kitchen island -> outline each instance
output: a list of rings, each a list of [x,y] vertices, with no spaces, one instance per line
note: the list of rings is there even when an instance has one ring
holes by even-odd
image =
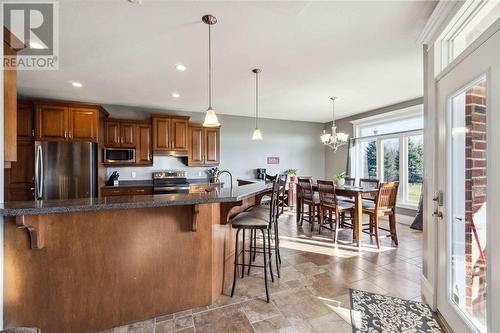
[[[93,332],[213,303],[228,287],[232,278],[232,265],[234,258],[234,234],[230,225],[231,217],[259,203],[262,196],[269,192],[269,187],[264,182],[231,188],[224,188],[205,193],[150,195],[50,201],[16,202],[1,204],[0,213],[6,217],[4,225],[4,327],[37,326],[44,332]]]

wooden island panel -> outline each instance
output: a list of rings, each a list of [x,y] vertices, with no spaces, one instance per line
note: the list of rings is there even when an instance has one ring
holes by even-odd
[[[192,231],[193,206],[180,206],[55,214],[24,217],[28,226],[32,218],[43,224],[43,249],[31,250],[29,234],[18,229],[12,217],[5,225],[5,262],[4,327],[33,326],[41,328],[43,332],[92,332],[187,309],[211,304],[222,292],[225,271],[221,254],[228,241],[226,237],[231,234],[230,225],[219,226],[219,203],[198,205],[198,220],[196,232]]]

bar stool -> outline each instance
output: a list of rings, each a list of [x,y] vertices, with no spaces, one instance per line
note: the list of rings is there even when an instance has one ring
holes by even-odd
[[[269,268],[272,282],[274,282],[272,267],[271,234],[271,230],[276,220],[276,214],[277,200],[279,193],[279,183],[276,179],[273,183],[270,208],[268,217],[266,217],[266,212],[257,207],[246,212],[241,213],[234,218],[231,223],[233,228],[237,229],[236,234],[233,284],[232,286],[231,297],[233,296],[236,284],[237,272],[237,267],[242,266],[241,278],[244,278],[245,268],[245,252],[249,252],[248,271],[249,275],[251,267],[255,267],[264,268],[264,277],[266,296],[267,303],[270,303],[267,275],[267,269]],[[263,266],[250,263],[255,260],[256,253],[263,253]],[[250,229],[250,245],[249,250],[245,250],[245,231]],[[256,243],[257,233],[260,229],[262,236],[263,247],[257,247]],[[240,231],[243,231],[242,250],[239,249],[239,237]],[[278,259],[278,251],[275,250],[276,259]],[[239,263],[240,254],[243,260]]]
[[[278,176],[279,186],[280,184],[280,190],[278,198],[278,203],[279,209],[277,210],[278,218],[284,213],[284,209],[285,205],[287,205],[288,198],[288,194],[286,188],[287,183],[288,175],[284,174],[282,174]]]

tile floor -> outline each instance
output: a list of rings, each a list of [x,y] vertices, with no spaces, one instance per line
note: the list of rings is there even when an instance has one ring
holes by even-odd
[[[156,333],[179,332],[217,333],[226,332],[351,332],[349,288],[353,288],[407,299],[420,300],[421,242],[421,232],[412,230],[406,225],[398,224],[399,247],[392,247],[390,238],[384,238],[380,251],[371,243],[369,236],[365,235],[363,247],[359,250],[351,243],[353,231],[347,230],[339,232],[339,243],[333,245],[331,233],[325,230],[319,235],[316,227],[314,232],[310,232],[310,226],[306,221],[302,227],[296,225],[294,212],[286,212],[280,219],[280,231],[282,263],[281,270],[281,278],[270,285],[271,303],[266,303],[264,286],[261,269],[252,269],[250,276],[238,279],[234,298],[222,295],[214,305],[190,310],[104,331],[106,333]],[[398,221],[409,218],[398,215]]]

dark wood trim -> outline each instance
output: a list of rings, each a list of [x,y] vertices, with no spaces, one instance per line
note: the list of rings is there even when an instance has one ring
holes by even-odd
[[[152,125],[152,121],[151,120],[137,119],[133,119],[115,118],[111,118],[111,117],[106,119],[106,122],[119,122],[124,123],[139,124],[143,124]]]
[[[174,119],[189,120],[190,118],[190,116],[173,115],[158,113],[152,113],[151,116],[151,118],[165,118]]]
[[[109,117],[109,113],[103,106],[99,104],[83,102],[75,101],[59,100],[43,99],[31,98],[32,103],[36,106],[40,105],[49,106],[61,106],[79,108],[96,108],[100,110],[105,116],[105,117]],[[23,97],[23,99],[30,99],[27,97]]]

